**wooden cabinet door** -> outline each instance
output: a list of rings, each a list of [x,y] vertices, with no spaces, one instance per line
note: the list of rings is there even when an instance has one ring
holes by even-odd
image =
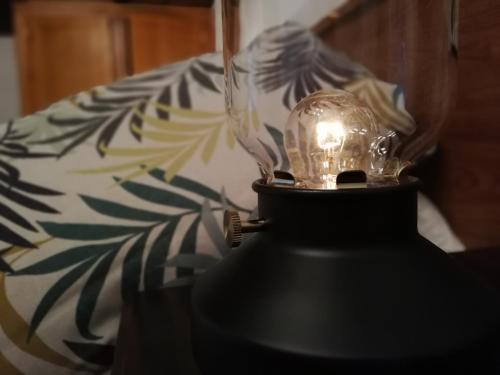
[[[96,85],[109,83],[119,78],[127,73],[127,62],[124,45],[125,19],[100,12],[100,5],[90,5],[83,3],[27,2],[15,4],[15,17],[16,39],[20,77],[23,114],[28,114],[46,107],[60,99]]]
[[[130,15],[130,43],[133,73],[139,73],[166,64],[178,61],[204,53],[214,51],[214,44],[215,40],[212,19],[212,9],[208,7],[193,7],[165,6],[157,14],[142,12],[136,12]]]
[[[98,85],[107,84],[123,77],[214,50],[213,12],[210,1],[206,0],[180,6],[181,2],[171,3],[167,1],[164,5],[122,4],[103,1],[79,1],[31,0],[16,3],[14,8],[17,51],[21,88],[22,113],[27,114],[42,109],[63,98]]]

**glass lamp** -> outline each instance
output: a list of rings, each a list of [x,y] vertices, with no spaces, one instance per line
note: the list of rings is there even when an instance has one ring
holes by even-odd
[[[461,375],[475,370],[478,362],[487,368],[494,369],[494,341],[500,321],[499,299],[489,287],[460,268],[444,252],[417,233],[417,179],[408,176],[408,169],[433,150],[452,110],[457,37],[456,33],[457,1],[450,0],[223,0],[224,50],[227,119],[242,146],[255,157],[263,176],[252,185],[258,196],[258,220],[242,221],[236,212],[226,212],[225,225],[229,245],[240,248],[197,279],[193,294],[193,349],[203,374],[275,374],[280,373],[337,374],[421,374],[438,370]]]

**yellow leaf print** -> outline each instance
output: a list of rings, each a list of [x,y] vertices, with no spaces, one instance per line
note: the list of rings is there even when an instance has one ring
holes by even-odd
[[[55,365],[69,369],[81,368],[82,366],[74,362],[55,351],[42,341],[38,335],[34,334],[28,344],[27,337],[29,330],[29,325],[18,313],[14,308],[8,298],[6,290],[6,275],[0,272],[0,327],[11,342],[15,344],[19,349],[28,354]],[[9,264],[13,264],[31,250],[17,247],[13,247],[9,250],[8,255],[20,254]],[[7,372],[9,364],[5,358],[0,357],[0,374],[17,374],[17,372]],[[37,243],[37,245],[50,241],[48,240]]]
[[[154,157],[135,160],[131,162],[123,163],[112,165],[106,167],[85,169],[74,171],[74,173],[83,174],[96,174],[118,172],[123,171],[131,169],[140,168],[144,165],[146,165],[159,159],[159,156],[154,156]],[[182,149],[180,148],[173,149],[163,149],[162,152],[163,155],[176,155],[174,154]]]
[[[257,111],[252,111],[251,114],[252,123],[255,130],[258,130],[260,126],[260,119],[259,119]]]
[[[231,149],[234,149],[235,145],[235,140],[236,142],[235,136],[232,130],[228,127],[226,129],[226,142],[227,146]]]
[[[125,147],[127,148],[115,147],[111,148],[101,144],[99,147],[100,151],[109,156],[142,156],[153,155],[165,152],[165,147],[157,147],[139,148]]]
[[[187,142],[200,137],[200,134],[187,134],[189,135],[175,133],[171,132],[162,132],[150,131],[144,130],[136,126],[132,126],[132,131],[137,134],[154,141],[172,143]]]
[[[7,375],[22,375],[22,373],[16,368],[3,356],[1,352],[0,353],[0,374]]]
[[[216,112],[196,110],[181,108],[163,104],[156,102],[150,102],[155,108],[160,109],[171,114],[191,119],[204,119],[218,117],[226,115],[224,112]]]
[[[165,179],[168,183],[177,173],[190,159],[198,147],[202,140],[200,139],[185,151],[175,160],[170,164],[166,171],[165,175]]]
[[[161,130],[165,131],[184,132],[202,132],[207,130],[207,128],[219,126],[223,124],[223,120],[215,122],[201,123],[178,122],[160,119],[155,117],[144,115],[137,111],[136,114],[139,117],[145,122],[155,128]]]
[[[159,167],[160,166],[165,164],[169,161],[174,158],[176,154],[169,153],[162,156],[140,166],[138,170],[127,175],[120,179],[119,184],[123,183],[131,180],[141,175]]]
[[[184,109],[158,103],[148,103],[154,107],[169,112],[170,116],[169,120],[162,119],[147,115],[135,108],[134,114],[143,121],[143,127],[135,123],[130,125],[132,133],[150,141],[166,144],[168,147],[109,147],[104,144],[99,145],[100,151],[108,157],[131,158],[137,158],[136,160],[95,168],[85,168],[73,172],[83,174],[97,174],[130,171],[127,175],[121,178],[121,183],[140,176],[155,168],[163,166],[166,170],[166,180],[170,180],[176,174],[192,159],[197,150],[201,147],[201,160],[206,164],[210,161],[215,152],[222,129],[226,127],[226,143],[231,150],[236,145],[234,136],[227,126],[224,112],[215,112]],[[258,118],[253,113],[253,126],[258,126]]]
[[[207,164],[211,158],[216,148],[217,142],[222,127],[218,127],[209,137],[206,143],[202,153],[202,160]]]
[[[370,78],[364,78],[349,83],[343,88],[351,92],[368,105],[373,110],[377,120],[387,128],[399,131],[403,134],[412,134],[415,130],[415,124],[414,120],[406,110],[398,108],[392,101],[390,94],[382,89],[382,85],[389,87],[391,91],[396,86]]]

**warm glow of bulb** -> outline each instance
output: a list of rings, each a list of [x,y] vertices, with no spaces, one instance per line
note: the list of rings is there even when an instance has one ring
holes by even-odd
[[[344,139],[345,135],[344,124],[340,121],[319,121],[316,125],[317,144],[321,149],[326,150],[332,150],[336,148],[341,145]]]
[[[291,112],[287,122],[284,137],[284,142],[289,161],[294,175],[296,186],[317,189],[337,189],[337,178],[341,173],[350,171],[363,172],[369,182],[393,181],[398,161],[394,156],[394,152],[400,143],[397,137],[393,137],[394,132],[390,132],[378,123],[374,113],[367,105],[349,92],[337,89],[316,92],[301,100]]]

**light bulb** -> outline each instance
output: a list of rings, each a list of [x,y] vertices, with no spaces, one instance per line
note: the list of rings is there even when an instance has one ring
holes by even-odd
[[[317,139],[317,143],[319,147],[328,152],[333,152],[333,150],[341,146],[345,136],[344,127],[343,123],[339,121],[321,121],[316,124]]]
[[[399,159],[394,156],[400,142],[395,132],[387,129],[378,122],[375,115],[370,108],[355,96],[347,91],[335,89],[327,91],[318,91],[302,99],[292,111],[286,124],[284,141],[286,150],[297,186],[316,189],[337,189],[337,178],[340,173],[348,171],[361,171],[366,174],[368,182],[392,183],[396,181],[399,168]]]

